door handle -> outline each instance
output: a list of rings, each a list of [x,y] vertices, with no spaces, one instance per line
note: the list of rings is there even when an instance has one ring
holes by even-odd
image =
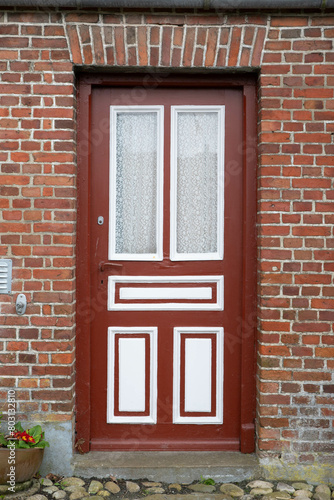
[[[104,272],[107,268],[118,268],[118,269],[123,267],[123,265],[121,264],[110,262],[102,262],[101,264],[100,262],[99,268],[100,272]]]

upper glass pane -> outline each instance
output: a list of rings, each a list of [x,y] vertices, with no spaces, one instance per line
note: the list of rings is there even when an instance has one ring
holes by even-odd
[[[181,254],[211,254],[217,252],[218,185],[218,127],[219,117],[217,111],[183,111],[177,113],[176,150],[177,171],[176,182],[176,253]]]
[[[112,167],[114,202],[111,208],[115,213],[110,215],[113,222],[113,254],[126,257],[140,256],[150,258],[157,255],[159,248],[157,223],[160,211],[158,196],[159,198],[159,119],[157,111],[146,110],[125,110],[121,112],[118,108],[114,114],[113,120],[114,134],[111,146],[113,157]]]

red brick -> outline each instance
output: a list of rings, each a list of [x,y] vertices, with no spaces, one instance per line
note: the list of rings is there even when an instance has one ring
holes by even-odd
[[[217,47],[218,33],[218,28],[210,28],[208,29],[207,40],[206,54],[205,61],[205,66],[207,67],[214,66],[215,59]]]
[[[137,31],[138,41],[138,49],[139,65],[143,66],[147,66],[148,62],[147,43],[147,39],[148,35],[147,32],[147,28],[144,26],[140,26]]]
[[[76,26],[74,25],[67,25],[67,29],[70,45],[73,61],[76,64],[82,64],[82,58],[80,46],[79,39]]]
[[[288,17],[284,16],[280,17],[273,16],[271,20],[271,26],[277,27],[281,27],[285,28],[287,27],[291,27],[295,28],[299,26],[303,27],[308,25],[308,18],[306,17]]]
[[[241,28],[239,27],[233,27],[232,30],[232,35],[230,44],[230,48],[228,58],[228,66],[237,66],[238,57],[239,53],[241,37]]]
[[[171,45],[172,33],[172,29],[173,28],[164,26],[163,28],[162,39],[162,47],[161,64],[165,66],[169,66],[170,65]]]
[[[115,27],[115,46],[116,60],[117,64],[122,65],[126,64],[125,63],[125,56],[124,35],[124,28],[122,27]]]
[[[104,64],[104,49],[103,45],[101,32],[101,28],[97,26],[94,26],[90,29],[92,30],[93,44],[93,51],[95,59],[95,63],[98,64]]]
[[[183,60],[183,64],[186,68],[187,67],[191,66],[194,46],[195,36],[195,29],[193,28],[188,28],[186,32],[186,36],[184,46]]]
[[[28,349],[28,343],[26,342],[11,341],[7,343],[7,350],[10,351],[23,351]]]
[[[173,44],[176,46],[181,47],[183,42],[184,32],[183,28],[181,28],[175,27],[174,30]]]

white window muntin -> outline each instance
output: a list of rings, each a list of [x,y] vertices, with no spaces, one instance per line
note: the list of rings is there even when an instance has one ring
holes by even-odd
[[[159,261],[163,260],[163,134],[164,130],[163,125],[164,121],[163,117],[164,113],[164,106],[153,105],[155,106],[110,106],[110,156],[109,179],[109,235],[108,256],[109,260],[148,261]],[[116,253],[116,169],[117,165],[116,160],[116,126],[118,113],[133,113],[135,112],[142,113],[149,112],[147,113],[157,112],[157,207],[156,222],[156,241],[157,253],[138,253],[134,254],[126,253]]]
[[[224,251],[224,149],[224,128],[225,106],[171,106],[171,169],[170,208],[170,260],[175,261],[208,260],[222,260]],[[179,113],[188,113],[192,111],[195,112],[217,112],[218,116],[217,141],[217,233],[217,251],[210,253],[178,253],[177,250],[177,137],[178,117]]]

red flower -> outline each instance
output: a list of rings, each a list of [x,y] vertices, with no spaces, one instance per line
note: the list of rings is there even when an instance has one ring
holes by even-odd
[[[14,433],[14,437],[25,442],[29,442],[30,443],[35,444],[35,441],[33,437],[29,435],[26,431],[23,431],[21,432],[18,431]]]

